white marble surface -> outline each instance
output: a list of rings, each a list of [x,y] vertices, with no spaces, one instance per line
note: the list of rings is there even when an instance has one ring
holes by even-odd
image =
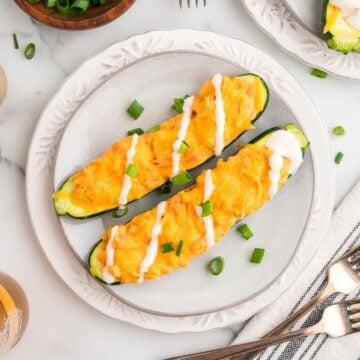
[[[30,324],[22,341],[4,358],[9,359],[108,359],[160,359],[168,356],[228,344],[233,338],[235,329],[214,330],[206,333],[169,335],[148,331],[107,318],[85,304],[65,286],[49,265],[35,239],[26,210],[24,188],[24,173],[27,151],[32,132],[42,108],[60,84],[82,61],[113,43],[134,34],[157,29],[193,28],[211,30],[250,42],[270,53],[293,73],[313,99],[328,127],[339,124],[346,127],[347,133],[345,137],[332,139],[334,151],[341,150],[346,154],[341,165],[337,167],[337,202],[348,191],[360,175],[360,142],[358,138],[360,131],[360,84],[336,78],[320,80],[309,75],[309,68],[280,51],[251,21],[245,12],[239,0],[208,0],[208,8],[178,9],[178,0],[139,0],[125,15],[104,27],[84,32],[72,32],[56,30],[36,23],[18,9],[11,0],[1,0],[0,5],[0,64],[6,69],[9,85],[8,94],[0,109],[0,236],[1,242],[0,269],[12,275],[23,285],[30,302]],[[17,33],[21,48],[31,41],[37,44],[37,53],[32,61],[25,60],[21,51],[14,50],[11,35],[13,31]]]

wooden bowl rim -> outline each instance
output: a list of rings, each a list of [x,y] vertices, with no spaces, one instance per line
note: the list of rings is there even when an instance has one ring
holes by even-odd
[[[84,30],[94,28],[103,25],[110,22],[124,13],[134,4],[136,0],[129,0],[125,1],[121,0],[115,4],[105,12],[90,18],[75,20],[73,16],[69,19],[60,19],[46,14],[25,0],[14,0],[15,3],[27,14],[36,20],[44,24],[57,28],[61,29],[74,30]]]

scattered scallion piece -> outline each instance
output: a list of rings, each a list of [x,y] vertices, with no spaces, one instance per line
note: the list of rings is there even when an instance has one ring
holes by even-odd
[[[337,126],[332,129],[333,134],[337,136],[341,136],[345,134],[345,130],[343,126]]]
[[[131,163],[127,166],[125,173],[129,176],[132,177],[136,177],[138,173],[138,169],[137,166]]]
[[[171,192],[172,187],[172,183],[169,181],[168,181],[162,185],[159,189],[160,193],[165,194],[167,194]]]
[[[174,110],[179,114],[183,113],[184,99],[182,98],[174,98],[173,100],[173,104],[172,106],[173,110]]]
[[[210,200],[205,201],[204,203],[200,204],[201,208],[202,208],[202,212],[201,216],[204,217],[206,217],[212,214],[212,206]]]
[[[14,32],[13,35],[13,39],[14,47],[15,49],[19,49],[19,45],[18,43],[17,36]]]
[[[45,7],[49,8],[53,8],[56,7],[57,3],[57,0],[45,0]]]
[[[183,250],[184,241],[182,240],[181,239],[177,247],[176,252],[176,256],[180,257],[181,256],[182,248]]]
[[[29,43],[26,47],[24,51],[25,58],[29,60],[33,58],[35,54],[36,50],[35,44],[33,43]]]
[[[130,130],[127,132],[128,136],[130,136],[136,134],[140,135],[144,134],[144,133],[143,129],[139,128],[137,128],[135,129]]]
[[[341,152],[338,152],[335,157],[335,160],[334,160],[336,164],[340,164],[344,156],[345,155]]]
[[[220,274],[223,270],[225,262],[224,261],[223,257],[219,256],[211,260],[209,264],[208,265],[208,269],[212,275],[216,276]]]
[[[171,181],[173,185],[178,186],[184,185],[192,181],[192,179],[191,175],[187,171],[183,171],[172,178]]]
[[[69,7],[70,5],[69,0],[57,0],[57,10],[59,13],[66,14],[68,13]]]
[[[155,132],[159,130],[160,130],[160,125],[155,125],[151,127],[148,129],[148,132]]]
[[[324,71],[319,69],[316,69],[314,68],[311,73],[312,76],[317,77],[323,79],[325,79],[328,75],[329,74]]]
[[[185,142],[187,141],[183,141],[180,145],[178,152],[181,154],[183,154],[189,147],[189,145]]]
[[[242,236],[245,240],[246,240],[250,239],[253,235],[253,233],[247,224],[241,224],[237,229],[237,230]]]
[[[128,208],[126,206],[122,206],[124,207],[121,207],[112,211],[111,216],[114,218],[119,218],[126,215],[128,212]]]
[[[33,4],[38,3],[41,1],[39,0],[28,0],[28,3]]]
[[[77,16],[82,14],[88,9],[90,5],[90,1],[88,0],[75,0],[70,6],[68,10],[68,12],[69,14]]]
[[[169,243],[165,243],[161,245],[160,244],[160,249],[162,253],[168,253],[174,251],[174,246],[172,242],[167,242]]]
[[[255,248],[250,258],[250,262],[253,263],[260,264],[262,260],[265,252],[265,249],[261,248]]]
[[[144,109],[144,107],[136,100],[134,100],[131,104],[127,110],[128,114],[134,119],[138,119],[141,114],[143,113]]]

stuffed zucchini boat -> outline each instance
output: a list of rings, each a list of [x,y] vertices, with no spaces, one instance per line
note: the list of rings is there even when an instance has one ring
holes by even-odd
[[[345,54],[358,50],[360,47],[360,0],[324,0],[323,17],[323,31],[327,39],[327,43],[330,48]]]
[[[165,202],[161,202],[156,208],[140,214],[127,223],[111,227],[102,235],[102,239],[94,246],[89,257],[89,268],[93,276],[108,284],[125,283],[140,283],[144,280],[155,279],[187,265],[192,258],[203,253],[221,239],[224,235],[236,222],[254,212],[274,196],[290,175],[294,174],[303,161],[303,153],[309,144],[302,132],[291,123],[283,128],[273,128],[254,140],[251,144],[246,145],[236,154],[226,160],[220,159],[214,169],[204,170],[191,187],[181,191]]]
[[[176,186],[191,181],[191,177],[186,171],[197,167],[215,155],[219,156],[225,147],[234,141],[244,132],[253,128],[252,124],[263,112],[268,102],[268,90],[264,81],[257,75],[247,74],[236,77],[228,77],[217,74],[203,84],[197,96],[192,96],[185,99],[183,113],[161,123],[157,130],[139,135],[135,133],[114,143],[103,155],[67,179],[58,191],[53,194],[53,202],[58,215],[69,215],[75,218],[86,218],[108,211],[124,207],[129,203],[160,187],[170,179]]]

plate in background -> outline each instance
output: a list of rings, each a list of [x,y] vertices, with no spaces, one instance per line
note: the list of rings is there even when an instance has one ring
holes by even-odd
[[[154,32],[134,37],[112,46],[99,55],[85,62],[63,85],[43,112],[34,136],[29,154],[27,176],[27,193],[30,215],[39,241],[51,263],[62,278],[79,296],[99,310],[111,316],[143,327],[169,332],[200,331],[223,326],[246,319],[273,301],[290,286],[315,253],[321,241],[321,236],[330,219],[334,197],[332,159],[326,132],[311,102],[300,86],[288,72],[267,55],[248,44],[211,33],[185,30]],[[247,220],[256,233],[252,241],[244,242],[232,229],[221,244],[215,247],[208,253],[194,260],[189,266],[159,280],[137,285],[105,286],[89,276],[85,263],[89,250],[112,219],[106,216],[79,222],[65,217],[59,221],[52,208],[51,197],[54,185],[58,186],[63,179],[86,162],[102,153],[116,139],[124,135],[128,129],[136,127],[149,127],[170,115],[169,108],[173,97],[197,90],[203,81],[212,76],[215,72],[234,75],[244,72],[256,72],[266,80],[272,93],[269,107],[256,124],[257,132],[248,133],[243,140],[252,138],[258,133],[272,126],[294,121],[303,129],[312,144],[311,151],[299,172],[271,202]],[[215,255],[223,255],[226,259],[226,269],[220,277],[211,277],[203,267]],[[145,105],[147,112],[136,123],[125,116],[126,105],[135,97]],[[267,247],[267,255],[265,260],[259,267],[249,263],[247,258],[255,246]],[[152,196],[131,205],[131,214],[141,211],[160,201],[160,197]]]
[[[326,42],[322,36],[321,29],[322,10],[321,7],[322,1],[318,0],[309,0],[305,1],[301,0],[242,0],[244,6],[257,25],[268,35],[284,50],[297,58],[311,67],[321,69],[334,75],[360,81],[360,53],[356,52],[345,55],[328,48]]]

